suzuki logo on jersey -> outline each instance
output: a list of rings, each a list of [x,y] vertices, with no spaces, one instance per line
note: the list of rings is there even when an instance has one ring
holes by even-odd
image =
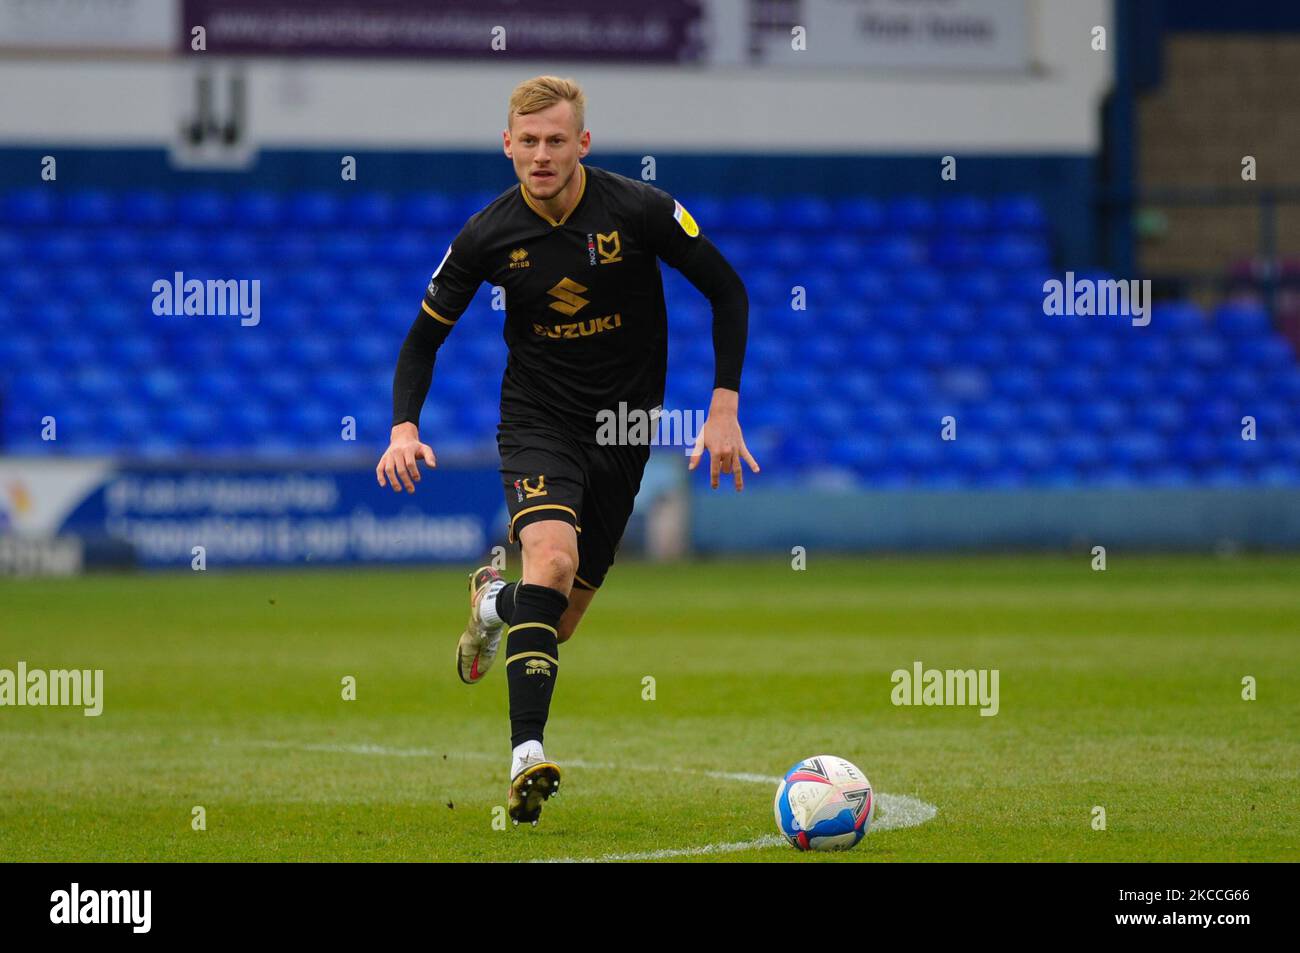
[[[589,336],[621,327],[621,312],[615,314],[576,323],[548,326],[534,323],[533,328],[535,333],[540,336],[571,339]]]
[[[549,290],[547,293],[559,300],[550,303],[549,307],[571,317],[590,302],[580,295],[590,289],[566,277]]]

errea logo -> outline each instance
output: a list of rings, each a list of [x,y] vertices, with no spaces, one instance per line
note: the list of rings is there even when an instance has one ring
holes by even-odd
[[[525,676],[538,675],[551,676],[551,665],[546,659],[534,658],[525,662]]]
[[[512,250],[509,254],[510,261],[508,267],[511,269],[519,269],[531,267],[531,263],[528,259],[528,252],[523,247]]]

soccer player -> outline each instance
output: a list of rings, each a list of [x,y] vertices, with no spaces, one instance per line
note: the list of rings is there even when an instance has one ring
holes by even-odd
[[[498,446],[509,517],[508,541],[522,546],[522,579],[508,584],[491,565],[470,573],[470,620],[458,643],[456,665],[461,681],[476,685],[490,669],[506,634],[505,664],[513,747],[507,810],[514,821],[537,823],[543,802],[558,791],[561,770],[543,752],[542,741],[558,671],[558,644],[570,638],[613,563],[649,457],[650,445],[607,445],[598,440],[598,412],[625,407],[648,412],[663,405],[667,355],[666,309],[658,258],[683,273],[712,302],[715,375],[710,409],[688,464],[693,471],[707,450],[713,489],[722,474],[733,475],[736,491],[743,489],[742,461],[756,473],[760,468],[745,445],[738,419],[738,394],[748,326],[748,297],[740,278],[679,202],[651,185],[580,163],[590,149],[583,92],[571,80],[544,75],[519,84],[510,98],[503,144],[519,182],[469,219],[449,247],[426,289],[421,309],[400,350],[394,380],[394,414],[390,445],[377,465],[378,484],[411,493],[421,478],[418,462],[437,466],[433,449],[419,438],[418,421],[431,381],[436,353],[484,280],[505,290],[504,338],[510,352],[501,388]]]

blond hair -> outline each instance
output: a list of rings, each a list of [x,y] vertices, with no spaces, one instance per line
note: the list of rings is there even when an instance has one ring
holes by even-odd
[[[541,75],[520,83],[510,95],[507,124],[509,128],[515,115],[527,115],[541,111],[561,101],[570,101],[579,135],[584,128],[585,114],[585,95],[576,82],[551,75]]]

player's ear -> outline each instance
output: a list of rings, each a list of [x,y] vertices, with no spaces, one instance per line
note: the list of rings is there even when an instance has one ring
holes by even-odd
[[[511,152],[511,142],[509,129],[503,131],[503,148],[504,154],[508,157],[513,158]]]

